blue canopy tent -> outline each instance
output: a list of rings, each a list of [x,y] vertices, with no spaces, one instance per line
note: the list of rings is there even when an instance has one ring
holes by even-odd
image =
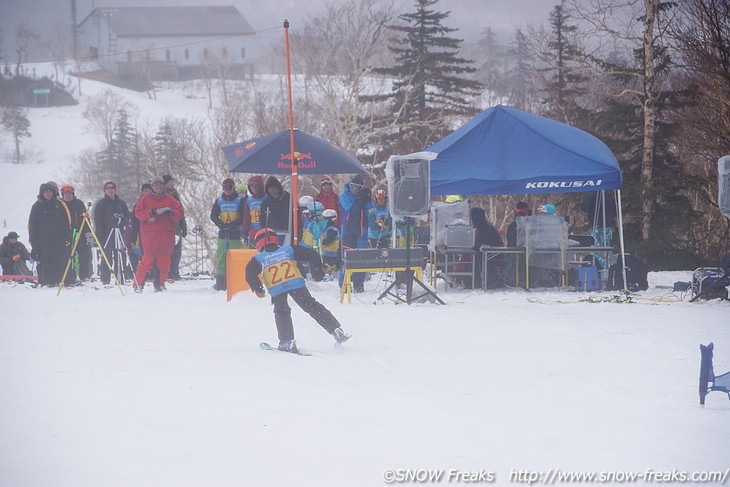
[[[622,177],[618,161],[608,147],[596,137],[580,129],[546,118],[501,105],[497,105],[479,114],[462,127],[424,150],[420,155],[430,160],[431,195],[465,194],[536,194],[617,190],[617,203],[621,252],[624,253],[620,191]]]
[[[437,156],[431,160],[431,194],[439,195],[458,194],[534,194],[593,191],[620,188],[622,180],[618,162],[608,147],[597,138],[577,128],[549,119],[504,106],[498,105],[479,114],[462,127],[426,149]]]

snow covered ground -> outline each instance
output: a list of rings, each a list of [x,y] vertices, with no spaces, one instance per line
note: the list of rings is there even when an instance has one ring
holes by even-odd
[[[673,282],[691,280],[691,272],[650,273],[650,288],[630,304],[578,302],[589,294],[560,291],[438,291],[448,305],[373,303],[386,285],[376,276],[352,304],[340,304],[335,283],[311,283],[312,293],[333,311],[353,338],[341,348],[294,305],[295,330],[300,347],[313,354],[310,358],[258,350],[259,341],[277,342],[270,302],[243,291],[227,303],[223,293],[213,293],[207,280],[170,283],[168,293],[121,294],[117,288],[80,287],[61,291],[4,283],[0,291],[0,486],[19,487],[375,486],[439,475],[442,483],[515,483],[541,471],[546,484],[569,472],[601,475],[613,482],[635,474],[645,483],[647,471],[694,475],[724,474],[709,484],[727,483],[729,474],[730,400],[719,392],[708,395],[706,408],[698,406],[699,343],[715,342],[715,370],[720,373],[730,370],[730,302],[687,303],[668,292]],[[14,229],[27,244],[26,219],[40,183],[52,179],[64,184],[63,171],[73,156],[89,145],[80,116],[82,106],[31,110],[33,148],[43,152],[44,164],[18,166],[0,163],[0,216],[4,234]],[[145,101],[144,96],[120,90],[153,117],[185,102],[183,93],[159,92],[157,102]],[[109,88],[84,80],[85,94]],[[466,476],[449,481],[450,469]]]
[[[730,403],[724,394],[711,393],[703,409],[698,404],[699,343],[716,344],[715,371],[730,371],[730,302],[699,303],[649,301],[668,292],[655,286],[669,284],[687,273],[651,274],[652,287],[631,304],[576,302],[587,294],[553,291],[439,292],[448,305],[372,305],[384,285],[368,280],[366,293],[351,304],[339,304],[336,283],[311,284],[312,293],[330,308],[353,338],[338,349],[330,337],[294,305],[295,330],[300,347],[314,355],[304,357],[258,350],[259,341],[277,342],[270,302],[243,291],[227,303],[223,294],[211,291],[211,281],[183,281],[168,285],[170,292],[121,295],[118,289],[67,288],[57,297],[56,290],[0,285],[3,319],[0,328],[0,485],[29,487],[302,485],[307,486],[383,486],[386,469],[422,469],[494,472],[497,485],[507,485],[515,472],[559,470],[564,472],[727,471]]]

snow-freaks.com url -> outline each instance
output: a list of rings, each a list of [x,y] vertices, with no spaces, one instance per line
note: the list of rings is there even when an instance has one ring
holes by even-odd
[[[551,485],[561,483],[689,483],[726,485],[730,472],[730,467],[724,471],[700,471],[688,472],[674,469],[670,471],[648,469],[642,472],[607,471],[597,472],[577,472],[563,471],[559,469],[550,469],[546,472],[511,469],[509,480],[513,483],[540,484]]]
[[[651,484],[655,483],[666,484],[679,483],[727,485],[730,474],[730,467],[724,471],[697,471],[689,472],[674,469],[670,471],[647,469],[642,472],[614,471],[587,472],[565,471],[558,469],[550,469],[546,471],[521,470],[511,469],[508,477],[510,483],[524,484],[553,485],[563,483],[587,484],[591,483],[602,484],[613,484],[636,483]],[[476,484],[504,484],[504,477],[496,472],[483,469],[476,471],[465,471],[453,469],[388,469],[383,472],[382,479],[388,484],[397,484],[416,483],[420,484],[437,483],[457,484],[461,483]]]

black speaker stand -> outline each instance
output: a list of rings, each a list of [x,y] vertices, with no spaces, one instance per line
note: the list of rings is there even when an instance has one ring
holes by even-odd
[[[444,305],[447,304],[438,297],[434,291],[429,288],[415,276],[415,271],[411,268],[410,261],[410,244],[412,236],[411,229],[413,222],[413,217],[405,217],[405,222],[406,230],[405,234],[406,238],[406,268],[402,279],[396,279],[383,291],[374,304],[378,301],[382,301],[386,296],[390,296],[396,299],[396,304],[400,302],[404,302],[409,305],[413,302],[418,300],[426,296],[430,296],[437,302]],[[405,300],[397,291],[396,286],[401,283],[405,283],[406,287]],[[420,286],[425,292],[417,296],[413,297],[413,287],[414,283]]]

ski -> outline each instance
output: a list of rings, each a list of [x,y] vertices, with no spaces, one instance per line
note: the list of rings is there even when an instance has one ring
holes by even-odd
[[[299,350],[295,352],[291,352],[283,350],[279,350],[279,349],[270,345],[269,343],[265,342],[261,342],[259,345],[260,349],[265,350],[275,351],[292,354],[294,355],[307,356],[311,356],[311,354],[303,352]]]

